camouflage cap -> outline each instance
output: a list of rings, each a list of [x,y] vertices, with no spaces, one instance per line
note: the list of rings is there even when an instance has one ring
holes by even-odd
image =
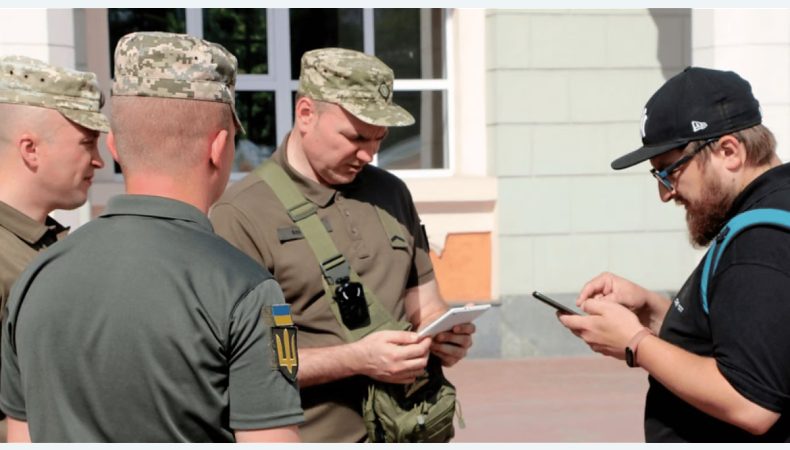
[[[0,57],[0,103],[18,104],[53,109],[59,112],[66,118],[88,129],[103,132],[110,132],[109,120],[100,112],[104,99],[99,88],[96,75],[89,72],[81,72],[51,65],[36,59],[17,55]]]
[[[235,87],[237,67],[237,58],[221,45],[188,35],[160,32],[136,32],[122,36],[115,49],[115,78],[112,88],[112,96],[135,96],[186,99],[226,103],[231,106],[236,126],[245,133],[235,109]]]
[[[363,122],[381,126],[405,126],[415,123],[413,116],[403,108],[392,103],[394,75],[392,69],[377,58],[360,52],[339,48],[324,48],[308,51],[302,56],[298,92],[316,100],[338,104]]]

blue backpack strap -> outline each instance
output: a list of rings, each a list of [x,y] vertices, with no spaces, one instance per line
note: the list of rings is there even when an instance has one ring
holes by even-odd
[[[708,296],[708,288],[709,280],[716,270],[721,257],[730,241],[747,228],[764,225],[773,225],[790,231],[790,211],[775,209],[755,209],[736,215],[726,224],[711,245],[705,257],[701,280],[701,298],[704,311],[709,315]]]

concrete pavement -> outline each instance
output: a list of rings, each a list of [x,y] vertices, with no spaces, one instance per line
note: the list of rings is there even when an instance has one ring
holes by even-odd
[[[646,372],[640,369],[628,369],[624,362],[601,356],[538,358],[515,360],[485,359],[467,359],[446,370],[446,377],[457,386],[466,428],[461,430],[456,424],[456,442],[644,442],[643,429],[643,414],[645,394],[648,386]]]

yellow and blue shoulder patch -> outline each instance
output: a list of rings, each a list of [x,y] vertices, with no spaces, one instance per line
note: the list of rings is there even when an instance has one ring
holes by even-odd
[[[286,304],[279,304],[271,306],[271,315],[273,320],[272,333],[272,343],[276,358],[276,363],[280,372],[292,383],[296,381],[298,369],[298,354],[296,336],[298,334],[291,315],[290,305]]]
[[[289,304],[280,304],[276,305],[272,305],[272,314],[274,321],[274,326],[292,326],[294,325]]]

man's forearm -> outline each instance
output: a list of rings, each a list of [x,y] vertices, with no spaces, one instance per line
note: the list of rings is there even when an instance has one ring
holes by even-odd
[[[237,443],[276,443],[280,442],[293,443],[297,443],[301,442],[297,425],[281,427],[270,429],[244,430],[237,430],[234,432]]]
[[[27,422],[9,417],[8,416],[7,421],[8,430],[7,431],[8,443],[32,443]]]
[[[421,285],[409,289],[405,292],[404,299],[405,310],[408,318],[416,330],[429,324],[447,311],[448,306],[442,299],[438,289],[438,285],[434,279]]]
[[[723,421],[739,427],[753,434],[763,434],[778,420],[779,414],[761,407],[742,396],[719,371],[714,358],[696,355],[653,336],[649,336],[640,343],[637,362],[664,386],[686,402],[706,413]]]
[[[338,346],[299,349],[299,369],[297,377],[300,388],[327,383],[352,376],[357,375],[359,370],[357,366],[358,355],[353,344],[343,344]]]
[[[649,291],[649,295],[645,302],[645,306],[641,310],[637,312],[638,317],[641,323],[652,330],[656,336],[659,332],[664,319],[671,304],[671,299],[655,292]]]

